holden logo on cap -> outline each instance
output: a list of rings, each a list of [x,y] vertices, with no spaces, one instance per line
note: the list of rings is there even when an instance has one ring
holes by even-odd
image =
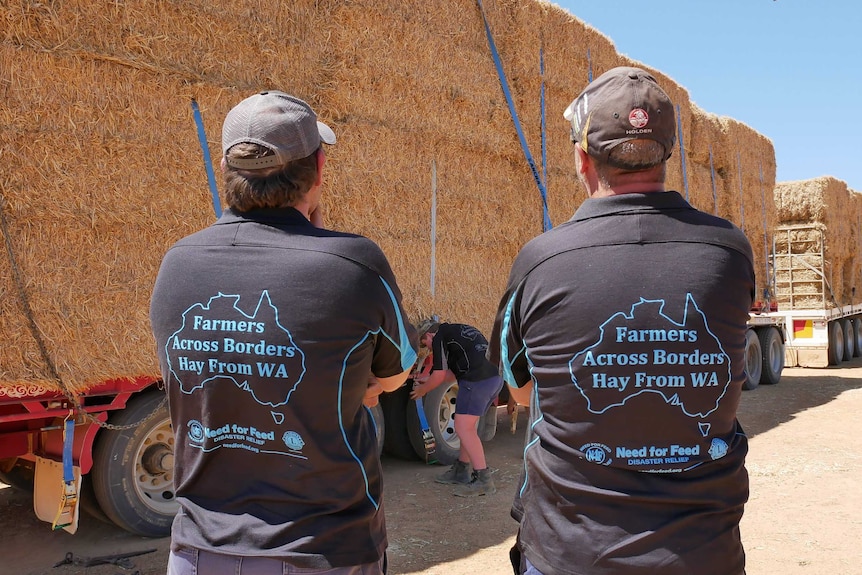
[[[648,114],[645,110],[640,108],[636,108],[631,111],[629,115],[629,121],[632,126],[636,128],[642,128],[648,124],[649,118]]]

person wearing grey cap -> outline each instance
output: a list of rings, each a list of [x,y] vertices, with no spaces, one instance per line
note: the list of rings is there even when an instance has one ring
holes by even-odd
[[[571,219],[527,243],[514,261],[489,342],[489,359],[499,366],[516,402],[530,406],[532,423],[524,451],[524,474],[511,511],[520,529],[510,557],[516,573],[535,575],[653,575],[743,575],[746,567],[739,526],[749,491],[745,460],[748,442],[736,416],[745,373],[745,333],[755,287],[752,249],[744,234],[730,222],[695,209],[678,192],[665,190],[666,164],[675,146],[676,124],[673,104],[652,75],[639,68],[618,66],[591,82],[564,112],[573,141],[575,171],[587,196]]]
[[[323,228],[320,208],[325,158],[323,146],[335,144],[336,136],[304,101],[283,92],[269,91],[250,96],[231,109],[224,120],[222,138],[225,212],[213,225],[176,242],[164,256],[152,294],[150,318],[169,400],[174,437],[174,488],[179,510],[173,522],[168,574],[283,574],[374,575],[385,573],[387,545],[377,433],[370,410],[380,393],[397,389],[406,380],[417,358],[418,338],[402,307],[401,294],[387,259],[375,243],[361,236]]]

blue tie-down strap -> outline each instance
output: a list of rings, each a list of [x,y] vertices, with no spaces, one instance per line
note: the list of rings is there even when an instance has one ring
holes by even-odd
[[[222,210],[215,180],[215,175],[212,167],[212,163],[200,109],[196,101],[192,99],[191,104],[196,125],[198,137],[202,153],[209,186],[211,192],[214,211],[217,219],[222,215]]]
[[[63,465],[63,477],[64,483],[69,484],[74,482],[73,461],[73,455],[74,433],[75,422],[74,418],[67,418],[64,423],[63,439],[64,438],[62,461]]]
[[[422,437],[425,450],[425,458],[427,464],[437,463],[436,450],[436,439],[430,428],[425,412],[423,399],[420,397],[416,399],[416,408],[422,432]]]
[[[52,530],[59,530],[69,526],[74,520],[78,500],[78,496],[74,473],[74,466],[73,453],[75,420],[71,411],[69,415],[64,421],[62,462],[63,472],[63,491],[58,510],[52,525]]]
[[[481,13],[486,34],[492,56],[504,96],[506,101],[524,154],[540,193],[543,210],[543,231],[547,231],[552,227],[548,211],[547,196],[547,190],[526,141],[510,90],[503,66],[487,20],[481,0],[476,0]]]

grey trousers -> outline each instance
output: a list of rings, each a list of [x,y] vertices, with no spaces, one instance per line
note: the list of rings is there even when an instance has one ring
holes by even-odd
[[[201,550],[184,548],[176,551],[171,550],[168,561],[167,575],[385,575],[385,555],[379,562],[355,566],[320,569],[298,567],[277,559],[258,557],[242,557],[219,554]]]

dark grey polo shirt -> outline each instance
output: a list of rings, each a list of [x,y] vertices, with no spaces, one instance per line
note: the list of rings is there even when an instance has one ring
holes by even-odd
[[[676,192],[626,195],[586,200],[569,221],[529,242],[515,260],[490,341],[489,359],[501,365],[506,381],[517,386],[535,380],[537,405],[532,438],[525,450],[526,476],[513,512],[521,517],[521,535],[526,555],[545,575],[643,573],[718,575],[742,574],[745,559],[737,526],[749,493],[744,462],[748,442],[735,417],[744,377],[745,330],[755,286],[751,246],[743,233],[729,222],[694,209]]]
[[[220,553],[280,558],[307,567],[346,566],[378,561],[386,546],[380,467],[372,418],[362,402],[370,374],[386,378],[403,372],[415,363],[416,334],[402,310],[401,295],[386,258],[375,243],[360,236],[315,228],[299,212],[291,209],[236,213],[228,210],[215,224],[176,243],[165,256],[153,292],[150,315],[163,375],[168,388],[175,439],[175,488],[181,508],[172,530],[173,545],[201,548]]]

